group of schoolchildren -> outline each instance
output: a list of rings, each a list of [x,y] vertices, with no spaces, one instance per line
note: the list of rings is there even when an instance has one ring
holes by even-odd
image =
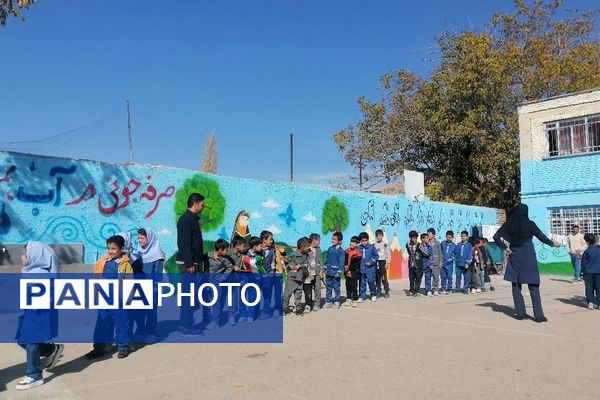
[[[320,247],[321,239],[317,233],[297,240],[297,249],[290,255],[286,255],[284,247],[274,245],[273,233],[264,230],[259,237],[244,238],[234,237],[231,244],[222,239],[216,240],[214,251],[208,254],[207,264],[209,273],[240,273],[287,274],[284,290],[280,285],[266,286],[261,317],[269,312],[272,296],[275,302],[273,316],[281,309],[287,314],[294,312],[299,315],[321,310],[321,280],[325,281],[326,293],[325,308],[341,307],[341,279],[345,279],[346,297],[345,306],[354,307],[369,299],[388,298],[390,290],[387,276],[390,260],[390,251],[381,230],[376,230],[376,240],[372,245],[366,231],[352,237],[348,248],[342,248],[343,236],[340,232],[334,233],[324,264]],[[426,296],[455,292],[476,293],[494,289],[489,278],[494,266],[485,238],[470,239],[467,231],[461,232],[460,241],[455,244],[453,231],[446,231],[446,240],[440,243],[436,238],[435,229],[431,228],[425,233],[410,232],[407,245],[410,288],[407,295],[419,296],[423,277]],[[133,315],[122,309],[99,310],[94,332],[94,349],[85,355],[87,359],[94,359],[103,356],[116,340],[119,358],[125,358],[133,349],[133,342],[156,342],[157,314],[155,309],[134,310]],[[165,257],[155,232],[147,228],[138,230],[138,248],[134,252],[130,233],[121,233],[107,239],[107,254],[99,259],[94,272],[110,280],[121,274],[150,274],[160,280]],[[22,342],[27,354],[26,377],[18,382],[17,389],[30,389],[43,384],[42,371],[56,365],[64,349],[64,345],[50,342],[57,334],[50,329],[51,312],[43,313],[37,311],[35,319],[36,326],[48,326],[47,341],[40,343]],[[594,235],[588,234],[584,236],[588,247],[582,254],[582,270],[586,285],[586,296],[589,308],[600,309],[600,248]],[[23,273],[59,273],[53,249],[41,242],[29,242],[23,254]],[[240,322],[250,322],[257,316],[249,310],[240,308]],[[17,341],[28,321],[26,312],[17,335]],[[289,308],[291,295],[295,299],[295,307]],[[48,323],[40,325],[40,317],[48,318]],[[229,324],[236,324],[234,316],[230,315]],[[207,328],[218,323],[213,317]],[[453,275],[456,279],[453,291]]]
[[[341,232],[333,233],[332,242],[323,261],[320,235],[314,233],[297,241],[297,249],[288,257],[283,247],[274,245],[273,233],[264,230],[259,237],[252,237],[248,240],[238,237],[234,238],[230,249],[228,243],[221,239],[216,242],[214,254],[209,255],[209,273],[234,272],[277,273],[287,272],[285,286],[282,294],[279,287],[275,286],[275,304],[281,304],[283,294],[283,314],[295,313],[301,315],[321,309],[321,286],[325,284],[325,308],[354,307],[368,299],[388,298],[390,290],[387,277],[390,261],[390,250],[382,230],[375,231],[375,241],[371,244],[369,234],[364,232],[350,238],[349,248],[342,248],[343,236]],[[472,294],[495,290],[490,275],[497,274],[497,269],[488,246],[488,239],[479,237],[471,238],[466,230],[460,233],[460,240],[456,244],[453,231],[447,231],[443,242],[437,241],[435,228],[429,228],[425,234],[410,230],[406,248],[408,256],[409,288],[407,295],[416,297],[422,293],[428,296],[447,295],[453,292]],[[590,308],[600,307],[600,265],[596,275],[593,265],[600,263],[595,235],[587,234],[585,240],[591,249],[585,257],[586,294]],[[263,316],[270,305],[271,293],[267,292],[264,299]],[[341,301],[341,282],[344,277],[346,293],[345,302]],[[293,294],[295,303],[293,308],[289,304]]]
[[[242,238],[236,236],[230,244],[222,239],[215,241],[215,251],[208,254],[208,273],[243,273],[286,274],[286,281],[283,289],[278,285],[263,285],[264,294],[262,310],[259,316],[254,313],[244,313],[240,306],[240,317],[237,322],[251,322],[255,318],[267,318],[273,315],[277,316],[281,308],[286,315],[293,312],[299,315],[318,311],[323,307],[328,308],[341,307],[341,280],[345,278],[347,305],[353,307],[369,298],[374,301],[379,297],[389,297],[389,284],[387,278],[390,256],[388,245],[383,242],[383,231],[377,230],[375,244],[369,244],[369,235],[364,232],[350,239],[350,246],[346,249],[342,248],[343,236],[340,232],[333,233],[332,242],[326,253],[324,263],[321,247],[321,235],[314,233],[297,241],[297,249],[291,254],[286,254],[284,247],[275,245],[272,232],[264,230],[259,237]],[[326,290],[324,305],[321,298],[323,282]],[[229,325],[237,324],[234,316],[229,314]],[[219,323],[214,320],[206,327],[210,329],[216,327]],[[295,303],[291,309],[289,304],[293,294]],[[275,308],[271,310],[271,300],[275,301]]]
[[[162,275],[164,263],[166,257],[160,246],[159,240],[155,232],[149,228],[142,228],[137,231],[138,248],[136,252],[133,248],[132,235],[128,232],[119,233],[107,239],[107,254],[99,258],[96,262],[94,272],[106,279],[117,279],[119,275],[128,274],[135,276],[139,274],[151,276],[158,280]],[[116,338],[118,358],[126,358],[135,348],[133,342],[153,343],[157,341],[157,312],[156,308],[145,310],[129,310],[117,309],[99,309],[94,332],[94,341],[93,350],[84,356],[88,359],[95,359],[103,356],[112,346],[114,333]]]
[[[435,229],[431,228],[420,235],[414,230],[409,232],[409,242],[405,245],[408,254],[409,280],[408,296],[419,296],[421,292],[421,281],[424,280],[424,293],[428,296],[435,296],[439,294],[449,294],[453,292],[476,293],[495,290],[491,283],[490,275],[495,271],[494,262],[487,247],[488,241],[483,238],[470,239],[468,231],[461,231],[460,242],[454,243],[454,232],[450,230],[446,232],[446,240],[440,243],[437,239]],[[453,283],[454,269],[455,271],[455,285],[453,290]]]
[[[26,310],[21,318],[16,336],[17,342],[27,351],[26,376],[17,383],[16,390],[27,390],[44,384],[42,373],[44,369],[51,370],[61,358],[65,345],[51,342],[58,334],[56,309],[49,310]],[[94,329],[94,341],[93,350],[84,356],[88,359],[94,359],[102,356],[108,352],[116,338],[119,358],[126,358],[134,349],[133,342],[156,343],[157,313],[155,308],[147,310],[125,310],[121,309],[99,310]],[[138,247],[137,252],[133,250],[131,234],[127,232],[114,235],[107,239],[107,254],[101,257],[95,265],[94,272],[106,279],[114,279],[123,274],[151,274],[159,279],[163,271],[165,255],[161,249],[156,233],[148,228],[137,230]],[[29,241],[21,255],[23,266],[22,274],[56,274],[60,272],[55,253],[51,247],[41,242]]]
[[[321,241],[320,235],[312,234],[308,237],[302,237],[297,242],[297,250],[288,258],[287,267],[287,279],[285,285],[283,297],[283,309],[285,315],[294,312],[298,315],[319,311],[321,307],[321,280],[324,279],[326,291],[324,307],[328,309],[338,308],[342,305],[341,298],[341,281],[343,276],[345,281],[346,297],[345,306],[354,307],[368,299],[375,301],[379,298],[388,298],[390,290],[387,275],[390,259],[390,252],[387,243],[383,242],[383,231],[377,229],[375,243],[371,245],[368,233],[363,232],[356,236],[351,237],[349,247],[345,250],[342,245],[343,237],[341,232],[333,233],[332,244],[327,250],[325,263],[323,263],[320,245]],[[289,304],[293,294],[295,303],[292,308]],[[301,302],[303,293],[305,301]]]

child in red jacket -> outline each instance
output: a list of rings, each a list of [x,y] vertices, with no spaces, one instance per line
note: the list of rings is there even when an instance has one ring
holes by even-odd
[[[356,307],[358,298],[358,282],[360,271],[360,263],[362,258],[362,254],[358,247],[360,240],[358,236],[353,236],[350,241],[350,247],[345,252],[346,259],[345,266],[346,297],[345,306],[349,306]]]

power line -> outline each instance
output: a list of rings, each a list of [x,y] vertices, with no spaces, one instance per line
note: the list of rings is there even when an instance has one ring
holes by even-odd
[[[84,135],[82,135],[90,132],[106,123],[109,118],[115,114],[117,108],[113,107],[102,114],[99,118],[78,127],[37,139],[14,141],[0,141],[0,148],[9,150],[12,149],[17,149],[22,146],[30,146],[24,149],[34,149],[42,145],[46,148],[51,148],[56,147],[72,140],[76,137],[75,134],[79,134],[78,138]]]
[[[166,124],[171,125],[178,129],[186,131],[195,135],[199,138],[207,138],[211,133],[202,133],[194,129],[188,127],[184,125],[180,122],[163,116],[145,109],[136,104],[132,104],[130,107],[156,121],[161,121]]]

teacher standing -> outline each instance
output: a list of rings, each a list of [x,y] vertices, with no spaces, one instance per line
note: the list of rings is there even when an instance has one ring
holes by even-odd
[[[548,321],[543,312],[539,288],[540,284],[540,276],[533,241],[534,236],[543,243],[555,247],[561,246],[555,241],[550,240],[528,216],[528,206],[521,203],[508,215],[507,221],[502,225],[493,238],[495,242],[504,252],[508,259],[504,280],[512,282],[512,291],[516,314],[516,319],[522,320],[527,318],[524,300],[521,290],[524,283],[528,285],[532,301],[535,321],[539,323]]]
[[[182,288],[188,293],[195,278],[196,273],[200,272],[204,272],[204,260],[203,241],[202,234],[199,223],[200,215],[204,208],[204,196],[198,193],[192,193],[187,200],[188,209],[181,215],[177,223],[177,242],[178,250],[176,259],[176,263],[182,275]],[[182,302],[180,313],[179,330],[183,335],[190,336],[198,336],[203,334],[194,328],[194,315],[195,308],[189,300]]]

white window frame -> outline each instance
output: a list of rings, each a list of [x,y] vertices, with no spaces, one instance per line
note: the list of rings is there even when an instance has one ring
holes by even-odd
[[[547,140],[547,157],[556,157],[573,155],[585,153],[600,152],[600,133],[597,131],[600,130],[600,114],[593,114],[574,118],[566,119],[545,123],[544,128]],[[582,145],[576,146],[574,138],[574,133],[575,127],[582,126],[584,131]],[[561,149],[561,137],[565,134],[565,130],[567,131],[569,147],[568,149]],[[553,151],[550,147],[552,134],[556,139],[556,149]],[[596,134],[594,136],[594,130],[596,130]]]

